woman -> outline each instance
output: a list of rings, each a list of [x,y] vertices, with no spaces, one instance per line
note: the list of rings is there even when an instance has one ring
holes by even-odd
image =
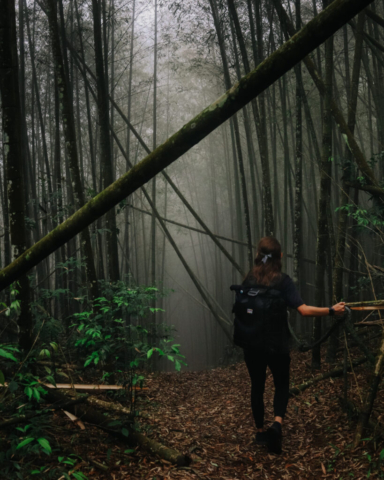
[[[235,319],[235,343],[243,347],[245,360],[251,379],[251,406],[257,430],[255,442],[261,445],[267,445],[270,452],[281,453],[282,449],[282,424],[286,411],[289,395],[289,370],[290,366],[289,341],[290,336],[287,324],[286,307],[296,309],[302,316],[317,317],[332,315],[342,315],[345,310],[345,303],[341,302],[331,307],[321,308],[305,305],[291,278],[281,271],[282,267],[281,261],[282,255],[280,243],[273,237],[264,237],[259,242],[253,268],[244,279],[242,286],[245,290],[249,287],[261,286],[266,288],[253,291],[252,295],[260,295],[255,297],[259,303],[259,310],[255,311],[256,319],[264,316],[263,325],[253,341],[251,331],[242,336],[240,329],[236,327]],[[272,373],[275,387],[274,404],[274,423],[265,431],[264,426],[264,405],[263,398],[267,365]],[[262,294],[272,308],[272,315],[263,305]],[[277,316],[278,308],[276,304],[283,308]],[[248,308],[246,313],[253,313],[252,309]]]

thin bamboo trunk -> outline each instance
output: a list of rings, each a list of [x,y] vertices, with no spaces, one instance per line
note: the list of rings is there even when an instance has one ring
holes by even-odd
[[[66,143],[68,160],[71,178],[73,183],[73,191],[75,198],[75,204],[78,209],[82,207],[85,203],[83,188],[80,177],[73,110],[70,98],[67,80],[64,71],[64,67],[63,58],[60,46],[59,33],[56,10],[56,6],[53,0],[47,0],[46,13],[48,17],[50,35],[54,59],[55,71],[56,87],[59,93],[59,98],[62,117],[63,129]],[[81,232],[81,241],[85,254],[85,259],[88,281],[91,297],[93,299],[99,297],[99,292],[89,231],[86,225]]]
[[[350,19],[370,4],[372,0],[335,0],[330,6],[307,24],[291,39],[279,48],[255,69],[212,104],[184,125],[182,129],[176,133],[132,169],[94,198],[62,224],[32,247],[14,262],[0,272],[0,289],[3,289],[22,274],[34,266],[102,215],[177,159],[245,105],[279,78],[335,32]]]
[[[316,263],[316,305],[320,305],[323,301],[325,286],[326,257],[329,246],[329,225],[327,213],[328,205],[330,201],[331,185],[331,175],[332,175],[330,158],[332,155],[332,127],[331,106],[332,90],[333,68],[333,36],[325,42],[325,92],[323,110],[324,111],[323,124],[322,156],[320,188],[319,212]],[[321,364],[320,345],[312,350],[312,369],[319,369]],[[313,341],[316,342],[321,338],[321,328],[322,324],[321,317],[314,318]],[[326,8],[328,0],[323,0],[324,9]]]

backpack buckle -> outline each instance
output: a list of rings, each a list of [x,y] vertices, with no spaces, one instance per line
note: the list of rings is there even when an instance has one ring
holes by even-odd
[[[248,292],[248,296],[250,296],[254,297],[258,295],[259,291],[259,290],[250,289]]]

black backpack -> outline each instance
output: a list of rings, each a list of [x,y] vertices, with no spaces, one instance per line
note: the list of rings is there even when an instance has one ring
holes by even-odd
[[[246,349],[253,348],[261,349],[275,353],[288,353],[290,349],[290,344],[291,336],[288,327],[288,321],[287,306],[280,291],[275,287],[270,287],[254,285],[250,286],[242,285],[233,285],[229,288],[236,292],[236,299],[232,311],[235,315],[234,324],[234,343],[239,346]]]

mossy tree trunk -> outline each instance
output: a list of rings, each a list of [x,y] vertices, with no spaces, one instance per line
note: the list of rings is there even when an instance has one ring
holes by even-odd
[[[12,259],[16,259],[27,250],[27,235],[25,221],[25,165],[22,154],[22,123],[18,71],[18,61],[16,31],[15,2],[11,0],[0,0],[0,88],[2,115],[3,143],[3,157],[6,168],[6,182],[8,205],[9,225],[4,225],[10,232]],[[25,271],[18,278],[18,284],[15,288],[19,291],[17,298],[20,302],[20,311],[18,320],[19,332],[19,343],[21,348],[26,354],[32,346],[32,315],[30,307],[31,293],[29,281]]]
[[[213,234],[207,225],[188,201],[164,169],[161,173],[166,181],[170,186],[199,224],[201,225],[205,232],[213,241],[219,249],[233,265],[240,274],[244,277],[244,271],[236,261],[234,258],[222,244],[219,240],[219,236]],[[123,121],[126,123],[129,129],[135,136],[145,151],[149,154],[152,153],[150,149],[125,115],[111,97],[110,99],[113,105]],[[82,65],[78,63],[77,64],[83,76],[85,83],[88,87],[89,83],[86,74],[86,69],[92,77],[92,73],[89,68],[85,63],[74,51],[72,47],[70,47],[73,54],[74,53],[76,62],[80,61]],[[248,243],[238,242],[239,245],[244,245],[248,246]],[[127,161],[127,171],[130,167],[131,163]],[[128,145],[126,151],[129,159]],[[89,88],[86,88],[87,93]]]
[[[350,19],[370,4],[374,0],[335,0],[331,5],[312,20],[295,35],[267,58],[256,68],[214,102],[188,122],[165,142],[111,185],[93,198],[69,218],[0,272],[0,291],[57,249],[148,181],[180,157],[272,84],[333,34]]]

